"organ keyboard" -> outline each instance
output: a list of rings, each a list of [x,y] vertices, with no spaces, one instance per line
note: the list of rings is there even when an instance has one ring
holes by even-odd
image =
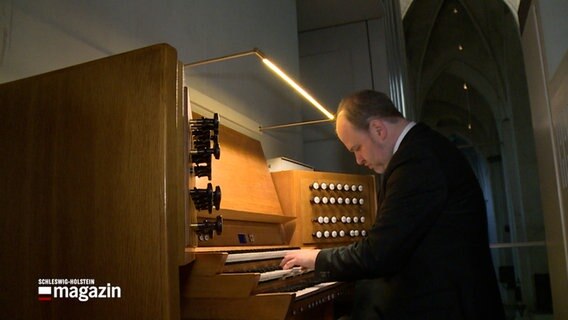
[[[227,263],[237,262],[242,261],[249,261],[264,260],[278,258],[283,258],[287,253],[295,250],[299,250],[300,248],[277,248],[271,248],[264,250],[244,250],[240,249],[233,251],[228,251],[228,256],[226,262]]]
[[[300,249],[296,247],[262,247],[251,250],[229,249],[220,252],[215,248],[209,248],[196,253],[196,259],[184,282],[186,285],[182,287],[182,295],[188,302],[183,318],[192,319],[322,319],[333,318],[333,302],[347,299],[352,288],[351,284],[336,282],[321,282],[312,270],[303,269],[298,267],[283,271],[278,265],[287,252]],[[234,308],[227,308],[226,304],[238,306]],[[266,309],[262,304],[272,306]],[[210,287],[214,283],[215,288]]]

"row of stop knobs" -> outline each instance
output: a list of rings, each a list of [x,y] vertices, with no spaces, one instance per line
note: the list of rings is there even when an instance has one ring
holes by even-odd
[[[330,217],[326,216],[320,216],[318,217],[313,219],[312,221],[321,224],[327,224],[329,223],[334,224],[338,222],[339,221],[342,223],[346,224],[355,223],[363,223],[367,220],[364,216],[358,217],[340,216],[342,217],[338,219],[338,218],[334,216]]]
[[[346,184],[336,183],[338,184],[330,183],[328,184],[324,182],[320,183],[316,182],[314,182],[310,185],[310,189],[317,190],[328,190],[328,189],[332,191],[336,190],[340,191],[344,190],[345,191],[350,191],[357,192],[355,191],[363,192],[364,188],[363,185],[359,185],[351,184],[353,185]]]
[[[334,198],[336,197],[322,197],[316,196],[312,198],[311,202],[315,204],[343,204],[350,205],[348,204],[358,205],[362,205],[364,204],[364,200],[363,198],[359,198],[359,199],[354,197],[352,198],[346,197],[344,198],[340,197]]]
[[[349,230],[348,234],[347,232],[343,230],[335,231],[337,230],[328,231],[330,230],[327,230],[323,231],[317,231],[312,234],[313,237],[318,239],[325,238],[332,238],[343,237],[347,236],[354,237],[363,236],[364,238],[367,234],[366,230]]]

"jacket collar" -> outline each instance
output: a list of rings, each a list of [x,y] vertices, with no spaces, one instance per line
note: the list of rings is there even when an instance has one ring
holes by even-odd
[[[393,155],[397,151],[400,145],[400,144],[410,129],[416,125],[416,122],[412,121],[407,124],[407,125],[403,130],[399,136],[396,142],[393,151]]]

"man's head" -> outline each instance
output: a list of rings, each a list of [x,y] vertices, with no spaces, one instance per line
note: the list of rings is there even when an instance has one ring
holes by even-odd
[[[395,143],[408,122],[403,117],[385,93],[369,90],[364,90],[352,94],[342,99],[337,110],[336,131],[339,138],[349,151],[353,152],[358,164],[365,166],[378,173],[383,173],[392,157]]]

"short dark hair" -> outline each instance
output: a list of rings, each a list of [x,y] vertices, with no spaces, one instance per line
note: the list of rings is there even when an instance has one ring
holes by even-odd
[[[368,128],[370,120],[377,118],[384,119],[387,121],[395,121],[399,118],[403,118],[403,116],[397,109],[389,97],[384,93],[372,90],[363,90],[351,94],[343,98],[339,104],[336,114],[339,115],[342,111],[348,121],[354,126],[359,129],[364,130]]]

